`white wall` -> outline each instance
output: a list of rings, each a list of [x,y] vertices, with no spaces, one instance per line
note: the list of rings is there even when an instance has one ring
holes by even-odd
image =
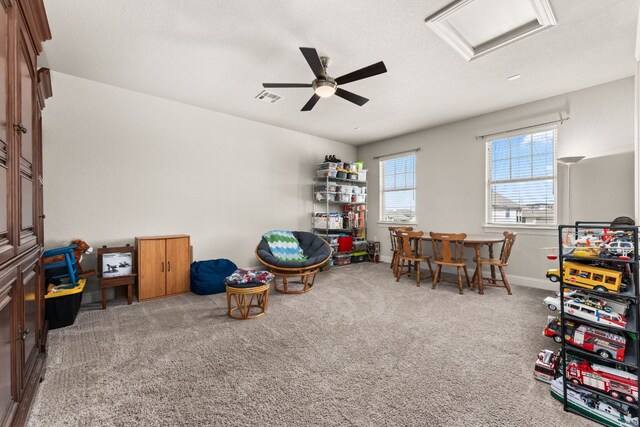
[[[379,173],[377,163],[373,157],[403,150],[422,148],[417,154],[417,230],[483,234],[485,204],[485,143],[474,136],[558,119],[560,112],[571,118],[558,128],[557,156],[583,155],[588,158],[572,167],[573,218],[578,219],[608,221],[619,215],[634,216],[634,79],[628,78],[606,84],[554,97],[359,147],[358,158],[369,166],[369,223],[368,236],[382,241],[382,255],[389,255],[388,224],[376,224],[379,214]],[[556,232],[552,231],[525,234],[528,230],[515,230],[520,233],[512,254],[509,272],[514,281],[534,285],[536,279],[544,280],[546,270],[552,266],[542,248],[557,245]],[[558,184],[559,218],[566,222],[566,166],[558,165],[559,180]]]
[[[95,247],[133,243],[135,236],[185,233],[190,235],[195,260],[229,258],[240,266],[256,265],[254,250],[263,232],[273,229],[310,229],[311,181],[314,175],[314,165],[323,159],[325,154],[334,154],[345,160],[355,160],[356,147],[90,81],[53,71],[54,97],[48,100],[43,115],[45,246],[50,247],[64,245],[74,238],[81,238]],[[93,257],[83,261],[84,267],[91,268],[96,261]]]

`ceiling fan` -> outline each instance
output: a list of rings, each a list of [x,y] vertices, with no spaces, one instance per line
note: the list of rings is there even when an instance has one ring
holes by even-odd
[[[387,69],[382,61],[376,63],[344,75],[334,79],[328,75],[327,69],[330,65],[330,57],[319,57],[315,48],[299,47],[302,53],[308,63],[316,78],[312,83],[263,83],[263,88],[300,88],[313,87],[314,94],[300,111],[309,111],[313,108],[320,98],[330,97],[334,94],[359,106],[363,105],[370,100],[340,88],[339,86],[387,72]]]

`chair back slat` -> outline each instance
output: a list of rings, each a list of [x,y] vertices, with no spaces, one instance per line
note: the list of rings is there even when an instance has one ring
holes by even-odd
[[[446,262],[458,262],[463,258],[464,252],[464,241],[467,237],[466,233],[436,233],[430,232],[432,243],[433,253],[435,260]]]
[[[514,233],[506,231],[503,233],[504,239],[500,257],[500,262],[506,265],[510,256],[512,249],[516,239],[517,233]]]
[[[391,249],[392,251],[396,251],[398,246],[397,245],[397,238],[396,233],[399,231],[413,231],[413,227],[388,227],[388,229],[390,233]]]
[[[411,231],[396,231],[398,253],[400,257],[407,258],[418,258],[422,256],[422,250],[421,239],[424,234],[422,231],[417,232]]]

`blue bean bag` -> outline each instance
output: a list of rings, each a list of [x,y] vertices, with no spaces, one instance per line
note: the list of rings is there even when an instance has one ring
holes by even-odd
[[[231,275],[237,270],[237,266],[231,261],[227,259],[218,259],[216,260],[196,261],[191,264],[191,278],[190,287],[192,292],[199,295],[206,295],[225,292],[226,289],[224,281],[226,277]]]

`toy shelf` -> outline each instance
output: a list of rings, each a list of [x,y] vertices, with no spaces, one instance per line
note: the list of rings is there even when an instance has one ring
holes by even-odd
[[[329,229],[329,232],[337,233],[344,232],[351,232],[359,230],[365,230],[365,228],[361,227],[348,227],[350,228],[333,229]],[[326,228],[320,227],[321,228],[314,227],[314,230],[319,231],[326,231]],[[331,234],[333,233],[328,233]]]
[[[638,356],[636,347],[632,345],[627,346],[625,353],[625,358],[622,362],[612,358],[604,358],[594,353],[589,352],[573,346],[567,345],[566,349],[567,353],[574,355],[582,359],[588,360],[600,364],[612,364],[635,370],[638,368]]]
[[[601,424],[606,422],[598,410],[580,411],[569,406],[568,385],[581,392],[580,396],[591,395],[617,407],[627,407],[634,417],[638,416],[639,402],[629,402],[622,397],[613,398],[606,387],[613,388],[616,375],[620,382],[628,382],[637,389],[638,371],[640,364],[640,316],[638,310],[640,299],[638,286],[640,266],[638,255],[638,227],[599,222],[578,221],[573,225],[559,225],[558,230],[558,257],[559,269],[555,274],[559,274],[560,301],[565,301],[565,297],[573,299],[567,292],[578,290],[590,297],[605,299],[611,304],[616,301],[629,303],[625,315],[627,322],[624,328],[603,324],[595,318],[602,307],[592,306],[596,309],[593,321],[566,313],[568,309],[578,310],[575,306],[566,308],[564,302],[559,305],[561,337],[570,337],[573,332],[569,332],[565,320],[624,336],[626,340],[624,361],[620,362],[613,357],[607,358],[562,339],[562,366],[560,374],[563,378],[563,405],[565,411],[574,413]],[[596,286],[612,290],[608,291],[590,289]],[[577,252],[592,255],[587,256],[573,255]],[[567,369],[572,361],[579,363]],[[578,311],[587,313],[587,309],[583,307]],[[572,262],[571,267],[565,266],[565,262]],[[621,292],[612,292],[619,286]],[[593,386],[584,385],[581,379]],[[626,284],[626,288],[620,287],[621,283]],[[574,299],[575,304],[582,303]]]
[[[615,398],[608,394],[597,390],[590,387],[579,384],[571,383],[571,387],[572,386],[585,392],[594,394],[604,398],[611,401],[634,408],[638,407],[638,403],[632,403],[620,398]],[[591,418],[582,414],[578,414],[584,417]]]
[[[629,281],[631,282],[627,285],[627,289],[623,292],[616,293],[603,291],[592,290],[588,290],[583,287],[567,284],[563,284],[563,287],[571,290],[584,291],[590,294],[604,298],[610,299],[623,300],[635,303],[638,299],[633,281]]]
[[[366,191],[367,181],[324,176],[314,178],[312,182],[313,211],[311,228],[314,233],[328,240],[339,235],[348,235],[359,238],[359,246],[354,239],[354,247],[352,251],[344,252],[338,252],[336,242],[331,242],[334,251],[333,255],[339,255],[344,257],[348,254],[353,255],[347,262],[362,262],[362,252],[367,252],[367,248],[357,250],[356,247],[362,248],[362,240],[366,241],[367,211],[367,195]],[[326,221],[315,221],[318,215],[323,217],[326,213]],[[360,202],[332,200],[339,199],[361,200]],[[326,170],[325,166],[332,165],[320,164],[318,170]],[[334,267],[345,264],[333,262]],[[349,225],[358,225],[351,227],[345,227]],[[341,228],[330,228],[338,226]],[[323,174],[318,171],[318,175]]]
[[[353,184],[357,184],[366,186],[367,182],[367,181],[354,180],[348,179],[329,177],[325,178],[315,178],[314,181],[314,185],[322,185],[326,183],[326,181],[333,182],[339,182]]]

